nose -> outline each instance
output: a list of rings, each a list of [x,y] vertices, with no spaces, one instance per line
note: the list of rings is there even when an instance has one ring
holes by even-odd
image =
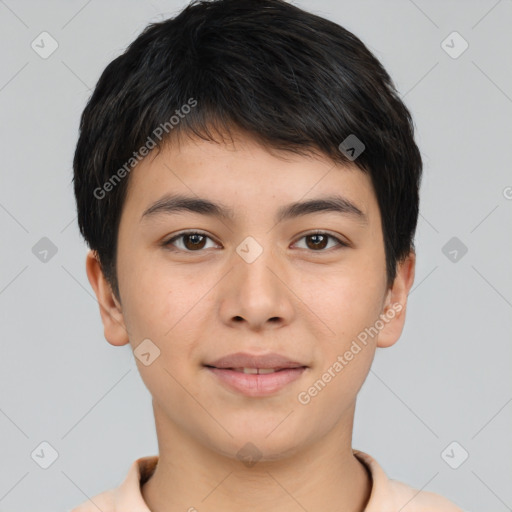
[[[289,284],[290,278],[285,265],[273,251],[264,249],[255,260],[245,259],[238,254],[234,254],[232,269],[223,281],[220,312],[224,322],[256,331],[266,328],[278,328],[288,324],[292,321],[294,315],[293,294]]]

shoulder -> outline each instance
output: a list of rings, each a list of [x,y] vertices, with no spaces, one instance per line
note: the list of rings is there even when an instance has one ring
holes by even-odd
[[[137,459],[132,463],[124,480],[118,487],[100,493],[89,499],[85,502],[74,508],[69,512],[150,512],[145,502],[141,493],[141,483],[145,482],[152,474],[155,469],[158,462],[158,456],[145,456]]]
[[[446,498],[436,493],[419,490],[396,480],[389,480],[389,487],[398,510],[402,512],[464,512],[461,508]]]
[[[98,512],[98,510],[105,512],[115,510],[114,490],[109,490],[101,493],[89,499],[85,502],[70,510],[70,512]]]
[[[366,467],[371,475],[372,479],[372,491],[365,512],[464,512],[463,510],[443,496],[437,494],[416,489],[404,483],[395,480],[389,479],[383,469],[374,458],[367,454],[358,450],[354,450],[354,453]]]

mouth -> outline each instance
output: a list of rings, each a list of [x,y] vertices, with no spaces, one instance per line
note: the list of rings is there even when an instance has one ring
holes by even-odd
[[[294,360],[278,353],[257,354],[246,352],[231,353],[214,361],[209,361],[203,365],[214,378],[214,382],[233,392],[240,393],[250,397],[262,397],[276,394],[302,377],[309,367],[298,360]]]
[[[247,374],[269,374],[287,370],[294,369],[302,368],[306,368],[306,366],[300,366],[285,368],[250,368],[246,367],[234,368],[218,368],[214,366],[208,365],[204,365],[208,368],[215,368],[225,370],[230,370],[236,372]]]
[[[309,367],[303,366],[299,366],[284,368],[252,368],[248,367],[230,368],[220,368],[209,365],[204,365],[207,370],[215,377],[215,381],[231,391],[251,397],[262,397],[276,394],[299,379]]]

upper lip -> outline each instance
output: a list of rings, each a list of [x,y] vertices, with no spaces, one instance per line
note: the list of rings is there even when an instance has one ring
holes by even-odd
[[[253,355],[246,353],[238,352],[220,358],[212,362],[206,363],[205,366],[210,366],[218,368],[246,368],[269,369],[298,368],[308,366],[304,364],[290,359],[282,355],[275,353],[269,353],[261,355]]]

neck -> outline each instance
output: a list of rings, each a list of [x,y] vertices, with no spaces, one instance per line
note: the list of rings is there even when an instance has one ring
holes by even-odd
[[[168,420],[154,403],[154,408],[159,448],[159,460],[153,476],[142,486],[143,498],[152,512],[200,511],[207,512],[222,510],[228,512],[247,510],[254,512],[296,512],[300,508],[312,512],[336,509],[348,512],[363,512],[370,496],[372,484],[370,475],[364,466],[353,454],[351,446],[351,436],[355,404],[345,420],[329,433],[292,453],[273,454],[272,459],[263,457],[252,464],[229,456],[218,453]]]

